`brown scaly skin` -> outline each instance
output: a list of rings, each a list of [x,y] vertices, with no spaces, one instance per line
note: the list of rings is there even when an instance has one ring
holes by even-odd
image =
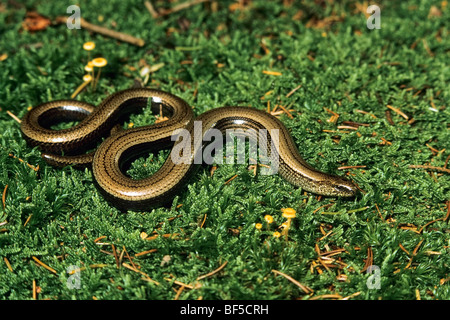
[[[205,143],[194,143],[193,111],[185,101],[171,94],[156,90],[142,88],[124,90],[109,96],[97,107],[79,101],[63,100],[44,103],[33,109],[22,120],[21,129],[24,137],[30,145],[40,147],[47,162],[56,166],[63,166],[71,164],[82,166],[91,165],[96,183],[103,195],[116,206],[125,210],[129,209],[144,210],[151,206],[165,204],[176,195],[197,166],[194,162],[195,156],[202,152]],[[224,133],[229,129],[258,130],[265,129],[269,135],[266,140],[261,142],[266,144],[270,155],[279,161],[278,173],[290,183],[312,193],[328,196],[353,197],[357,192],[356,186],[351,182],[341,177],[324,173],[315,169],[303,160],[288,131],[280,120],[263,111],[247,107],[223,107],[208,111],[194,119],[201,122],[201,137],[212,127]],[[135,180],[125,175],[123,169],[124,163],[148,150],[166,148],[172,146],[171,136],[176,129],[187,129],[192,139],[188,141],[180,140],[175,143],[174,148],[179,147],[181,143],[190,143],[192,152],[184,163],[174,163],[169,156],[163,166],[153,175],[145,179]],[[123,116],[147,106],[148,99],[152,99],[152,108],[155,113],[159,113],[159,108],[170,115],[169,120],[142,127],[124,130],[114,130],[114,127]],[[49,125],[62,120],[80,120],[79,124],[69,129],[59,130],[51,130]],[[111,131],[115,131],[93,152],[85,154],[86,150],[95,147],[102,138],[108,135]],[[272,132],[277,132],[279,139],[273,139]],[[271,141],[278,141],[278,146],[272,146]],[[258,138],[250,135],[250,139]]]

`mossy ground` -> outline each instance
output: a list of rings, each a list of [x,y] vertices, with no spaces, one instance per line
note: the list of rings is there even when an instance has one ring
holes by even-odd
[[[449,26],[450,6],[446,1],[411,1],[381,2],[381,29],[369,30],[366,25],[366,4],[350,1],[251,1],[240,8],[236,1],[221,1],[198,5],[154,20],[141,1],[78,1],[83,19],[145,39],[145,47],[130,45],[83,30],[71,30],[60,24],[35,33],[24,30],[22,24],[26,11],[34,10],[51,18],[64,15],[73,1],[8,1],[0,6],[0,139],[0,190],[4,192],[4,208],[0,216],[0,299],[32,299],[34,281],[38,299],[294,299],[349,297],[353,299],[449,299],[450,228],[445,218],[450,197],[450,174],[408,167],[412,165],[446,166],[449,154],[450,48]],[[67,99],[81,83],[88,54],[81,47],[86,40],[97,43],[92,55],[108,59],[96,91],[85,90],[76,99],[96,104],[113,92],[132,87],[144,65],[165,64],[151,74],[146,85],[176,94],[193,106],[196,114],[225,105],[245,105],[262,109],[279,104],[293,109],[293,118],[281,116],[306,160],[322,171],[349,176],[365,191],[353,200],[319,197],[293,187],[278,176],[253,175],[246,165],[220,165],[211,177],[210,168],[204,166],[168,208],[161,207],[151,211],[121,213],[105,201],[94,186],[90,170],[56,169],[44,164],[37,149],[29,148],[21,136],[19,125],[5,111],[22,117],[29,107],[49,100]],[[158,169],[168,152],[136,160],[129,174],[139,178]],[[282,223],[281,208],[292,207],[298,212],[287,237],[273,238],[272,233]],[[379,267],[380,290],[367,285],[370,275],[364,271],[366,260]],[[124,247],[136,266],[160,285],[142,279],[146,276],[116,263],[112,244],[121,262],[130,265]],[[80,267],[80,290],[67,287],[70,266]],[[221,271],[198,281],[199,286],[179,291],[179,283],[192,284],[200,277],[228,262]],[[155,118],[147,112],[130,118],[136,126],[148,124]],[[290,276],[314,291],[308,294],[272,269]],[[355,130],[340,128],[346,121],[367,124]],[[152,0],[155,8],[168,8],[177,4]],[[267,213],[276,220],[268,227],[263,220]],[[340,115],[336,122],[328,122],[332,111]],[[353,169],[337,170],[342,166],[365,166]],[[407,120],[387,105],[406,113]],[[35,258],[55,271],[39,266]],[[263,223],[262,231],[255,228],[255,223]],[[322,253],[337,249],[335,256]],[[155,252],[137,255],[153,248]],[[422,229],[428,222],[441,219]]]

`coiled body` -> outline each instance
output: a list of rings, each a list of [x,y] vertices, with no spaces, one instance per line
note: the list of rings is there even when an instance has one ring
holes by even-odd
[[[72,164],[79,165],[92,164],[93,175],[101,193],[114,205],[124,210],[131,209],[143,210],[167,202],[178,193],[198,164],[194,161],[206,144],[195,141],[194,118],[191,108],[181,99],[165,92],[148,89],[130,89],[113,94],[102,102],[97,108],[81,102],[66,100],[45,103],[31,110],[23,119],[21,127],[24,136],[31,145],[39,145],[43,152],[43,157],[51,164],[61,166]],[[224,134],[228,129],[245,129],[251,132],[265,129],[269,134],[264,143],[271,146],[271,155],[277,157],[279,174],[292,184],[310,192],[330,196],[350,197],[355,195],[357,189],[353,183],[343,178],[318,171],[304,161],[285,126],[276,118],[265,112],[253,108],[243,107],[222,107],[205,112],[195,119],[200,124],[201,138],[211,129],[216,129]],[[183,154],[183,162],[174,161],[170,155],[161,168],[152,176],[138,180],[133,179],[125,174],[125,168],[129,162],[144,152],[170,147],[177,136],[176,131],[185,129],[189,134],[190,139],[178,139],[172,150],[190,145],[190,154]],[[169,120],[148,126],[124,130],[116,130],[100,144],[95,152],[85,153],[89,148],[95,147],[101,137],[107,136],[124,115],[146,106],[150,98],[152,103],[152,109],[157,113],[161,107],[165,114],[169,114]],[[79,124],[69,129],[59,130],[51,130],[49,125],[62,119],[81,120]],[[248,137],[257,140],[256,135]],[[271,135],[277,133],[277,139]],[[277,140],[277,144],[270,143]]]

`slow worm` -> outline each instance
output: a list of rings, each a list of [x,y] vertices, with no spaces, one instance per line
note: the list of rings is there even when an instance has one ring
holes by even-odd
[[[194,118],[192,110],[186,102],[171,94],[161,91],[143,88],[120,91],[106,98],[98,107],[82,102],[70,100],[62,100],[44,103],[30,110],[21,121],[21,129],[24,137],[30,145],[40,147],[44,159],[53,166],[80,165],[91,165],[95,181],[101,193],[114,205],[124,210],[146,210],[152,206],[165,204],[176,195],[185,184],[190,175],[198,166],[194,159],[205,148],[206,142],[199,143],[194,141]],[[342,177],[328,174],[315,169],[302,158],[289,132],[281,121],[266,112],[248,107],[223,107],[208,111],[197,117],[195,121],[201,124],[201,138],[211,129],[217,129],[224,134],[229,129],[260,130],[267,130],[268,136],[264,143],[270,146],[272,132],[278,132],[278,145],[270,150],[272,156],[276,154],[279,162],[278,173],[290,183],[312,193],[328,196],[353,197],[358,190],[352,182]],[[190,144],[191,154],[185,154],[183,163],[175,162],[170,155],[160,169],[149,177],[139,180],[133,179],[125,174],[126,167],[134,159],[145,152],[171,147],[175,150]],[[169,115],[169,120],[146,126],[124,130],[117,129],[119,123],[127,115],[145,107],[150,101],[153,112],[159,113],[161,107],[164,114]],[[79,120],[78,124],[68,129],[54,130],[50,127],[57,122]],[[180,129],[186,130],[192,138],[188,141],[180,138],[174,145],[172,135]],[[256,135],[248,138],[257,139]],[[107,138],[101,143],[103,137]]]

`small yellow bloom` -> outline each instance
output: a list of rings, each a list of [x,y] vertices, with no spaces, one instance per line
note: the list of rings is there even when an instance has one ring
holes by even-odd
[[[96,58],[92,60],[92,64],[96,67],[100,67],[99,68],[103,67],[107,65],[107,60],[105,58],[99,57],[100,58]]]
[[[260,223],[256,223],[255,226],[256,229],[260,230],[262,228],[262,224]]]
[[[267,215],[263,218],[267,221],[266,222],[270,224],[273,223],[274,220],[272,216],[271,215]]]
[[[92,80],[92,76],[87,74],[88,75],[84,75],[83,77],[83,81],[85,82],[88,82]]]
[[[289,219],[295,218],[296,214],[296,210],[295,210],[292,208],[285,208],[281,210],[283,211],[282,216]]]
[[[278,238],[281,236],[280,232],[276,231],[273,233],[273,237]]]
[[[92,79],[92,76],[87,74],[83,76],[83,83],[80,85],[78,87],[71,96],[72,99],[76,97],[88,84]]]
[[[148,237],[148,234],[145,232],[141,232],[140,234],[140,238],[144,240]]]
[[[92,66],[86,65],[84,69],[84,70],[88,72],[92,72],[93,70]]]
[[[87,51],[90,51],[94,49],[95,47],[95,43],[91,41],[87,42],[83,44],[83,49]]]
[[[283,229],[288,228],[290,227],[290,223],[286,222],[284,222],[284,224],[283,222],[281,226]]]
[[[95,67],[101,68],[107,65],[107,60],[104,58],[100,57],[92,60],[92,65]],[[95,89],[100,77],[101,69],[99,69],[95,77],[95,79],[92,83],[93,88],[95,91]]]

